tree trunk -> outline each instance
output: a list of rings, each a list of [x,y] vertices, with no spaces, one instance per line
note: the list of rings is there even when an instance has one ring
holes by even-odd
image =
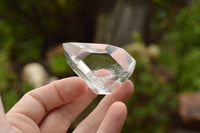
[[[97,16],[95,39],[96,40],[93,41],[101,43],[106,43],[120,46],[124,44],[126,44],[132,42],[133,40],[131,37],[131,33],[134,31],[138,31],[140,34],[143,30],[147,8],[147,2],[144,0],[112,0],[108,1],[104,1],[104,5],[102,6],[100,11]]]

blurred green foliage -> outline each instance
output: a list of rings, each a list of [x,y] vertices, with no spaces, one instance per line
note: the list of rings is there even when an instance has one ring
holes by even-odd
[[[134,40],[138,40],[139,44],[135,43],[126,47],[127,51],[136,59],[137,63],[135,71],[133,75],[130,79],[133,80],[135,87],[135,92],[133,97],[128,103],[128,118],[124,128],[122,132],[128,132],[141,133],[159,133],[168,132],[170,124],[173,120],[171,117],[172,114],[176,113],[177,109],[177,94],[187,91],[200,91],[200,47],[200,37],[199,39],[200,33],[200,18],[199,12],[200,10],[200,1],[194,1],[190,6],[182,8],[178,13],[171,24],[163,34],[161,38],[159,38],[157,46],[160,50],[160,54],[157,58],[153,58],[149,56],[148,51],[148,47],[144,43],[138,36],[136,32],[133,33]],[[168,18],[167,14],[159,19],[160,24],[165,22]],[[158,30],[163,27],[159,25],[156,27],[151,27],[155,30]],[[154,19],[153,19],[152,22],[159,21]]]
[[[48,60],[48,67],[51,73],[59,77],[66,77],[66,75],[69,76],[75,75],[73,71],[72,70],[69,65],[68,66],[64,55],[65,54],[55,54],[54,57],[53,57],[49,59]]]
[[[11,108],[21,96],[26,92],[32,88],[31,86],[21,80],[20,74],[23,66],[29,62],[40,61],[44,59],[44,55],[47,47],[43,43],[49,38],[53,38],[52,32],[53,33],[57,34],[60,29],[63,25],[60,25],[62,17],[65,16],[76,9],[76,0],[68,0],[44,1],[40,1],[24,0],[19,2],[15,0],[0,0],[0,62],[1,66],[0,71],[0,92],[2,95],[5,106],[6,111]],[[56,65],[57,68],[63,70],[65,64],[58,62],[52,63],[52,60],[49,66],[53,73],[57,70],[53,69],[52,64]],[[63,56],[63,62],[65,62]]]
[[[195,48],[200,46],[199,44],[200,40],[199,35],[200,37],[200,14],[199,16],[200,8],[200,2],[198,1],[196,2],[193,3],[193,4],[186,8],[182,9],[175,19],[174,23],[170,29],[169,32],[170,40],[172,41],[169,43],[173,43],[177,48],[178,55],[183,56],[188,55],[186,54],[190,52],[188,51],[195,49]]]
[[[200,71],[200,48],[196,48],[194,49],[189,51],[185,57],[183,57],[182,62],[181,61],[179,68],[180,66],[178,77],[179,77],[178,82],[178,86],[180,89],[180,91],[191,91],[200,90],[200,77],[199,79]]]
[[[10,49],[13,43],[14,37],[13,38],[11,29],[8,24],[0,19],[0,30],[1,28],[0,35],[0,43],[2,44],[0,50],[0,62],[1,66],[0,71],[0,91],[1,93],[5,92],[5,95],[2,96],[6,105],[5,109],[7,110],[8,109],[19,99],[17,95],[15,95],[13,98],[13,94],[17,94],[15,93],[17,92],[9,89],[9,88],[13,86],[10,86],[13,80],[16,80],[16,72],[15,74],[11,67],[11,63],[9,59],[10,51]],[[4,98],[5,97],[7,98]]]
[[[170,82],[172,77],[172,73],[170,76],[171,70],[165,65],[160,63],[159,60],[170,58],[167,54],[160,56],[156,57],[154,56],[152,57],[148,47],[143,44],[138,43],[134,43],[125,47],[126,50],[135,58],[137,63],[135,71],[130,79],[134,82],[135,89],[134,94],[130,101],[127,103],[128,109],[128,115],[126,123],[124,127],[123,132],[130,132],[131,129],[135,133],[141,133],[139,132],[147,133],[151,132],[162,133],[167,131],[170,121],[170,117],[171,113],[176,109],[176,93],[173,86]]]
[[[199,63],[200,55],[200,44],[200,37],[199,39],[200,33],[200,14],[199,16],[200,8],[200,2],[198,1],[194,1],[189,7],[185,8],[183,8],[177,16],[171,28],[169,29],[167,39],[169,39],[168,44],[176,49],[175,53],[177,62],[177,78],[176,76],[177,82],[177,89],[178,87],[180,91],[189,91],[200,90],[199,81],[199,69],[200,61]]]

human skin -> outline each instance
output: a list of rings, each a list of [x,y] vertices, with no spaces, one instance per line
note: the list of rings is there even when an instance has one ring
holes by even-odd
[[[92,92],[87,86],[87,85],[83,79],[76,77],[71,77],[52,82],[47,85],[33,90],[27,93],[5,114],[0,100],[0,132],[3,133],[61,133],[66,133],[71,124],[86,107],[94,100],[97,95]],[[119,133],[125,121],[127,113],[126,107],[124,103],[130,98],[133,92],[134,88],[132,83],[128,80],[121,85],[111,94],[105,96],[97,106],[76,128],[73,132],[76,133]]]

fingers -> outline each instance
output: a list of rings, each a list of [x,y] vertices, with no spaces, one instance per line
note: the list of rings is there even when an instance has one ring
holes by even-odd
[[[108,111],[99,128],[97,132],[98,133],[120,133],[122,127],[125,121],[127,114],[127,110],[125,104],[121,102],[116,102],[112,104]]]
[[[71,124],[74,119],[86,108],[97,95],[93,93],[89,88],[86,93],[82,96],[69,103],[64,105],[49,113],[48,115],[43,121],[40,126],[40,129],[42,133],[66,133],[67,130]]]
[[[103,99],[95,109],[85,120],[80,123],[74,132],[75,133],[83,132],[92,133],[96,132],[99,127],[99,126],[104,118],[106,113],[107,113],[108,109],[113,103],[117,101],[126,102],[131,96],[133,92],[134,88],[132,83],[130,82],[132,81],[127,80],[116,90],[111,94],[104,97]]]
[[[0,99],[0,132],[5,133],[11,132],[12,130],[12,129],[5,115],[4,109],[3,106],[1,99],[1,96]]]
[[[41,121],[48,112],[60,106],[75,100],[78,97],[82,95],[86,92],[87,88],[87,85],[82,79],[75,77],[72,78],[68,78],[57,81],[43,87],[34,90],[29,92],[30,93],[25,94],[21,100],[6,114],[8,118],[11,114],[13,118],[15,115],[19,115],[22,117],[26,117],[32,120],[37,124]]]

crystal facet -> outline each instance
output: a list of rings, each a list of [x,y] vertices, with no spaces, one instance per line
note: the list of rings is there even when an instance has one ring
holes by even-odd
[[[97,94],[109,94],[113,92],[119,85],[132,75],[133,72],[136,64],[136,62],[124,49],[114,46],[105,44],[87,43],[76,43],[70,42],[68,43],[63,43],[63,46],[65,53],[66,58],[69,65],[73,70],[78,75],[86,81],[90,89]]]

